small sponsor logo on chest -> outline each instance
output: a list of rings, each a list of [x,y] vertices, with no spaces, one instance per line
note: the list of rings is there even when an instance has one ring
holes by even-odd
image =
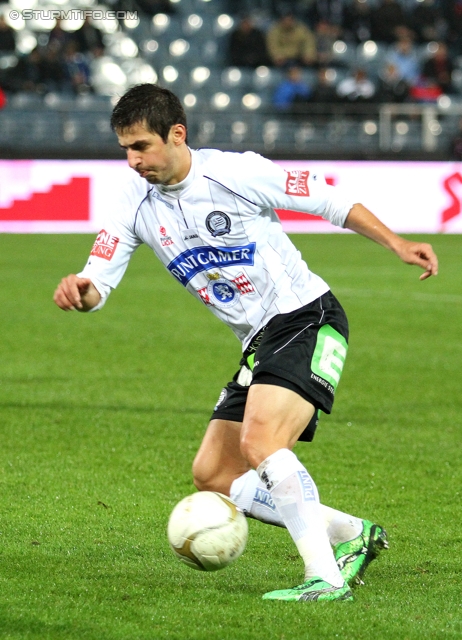
[[[165,228],[166,227],[160,226],[160,235],[161,233],[160,241],[162,246],[165,247],[171,245],[175,244],[174,243],[172,239],[167,233],[167,232]]]

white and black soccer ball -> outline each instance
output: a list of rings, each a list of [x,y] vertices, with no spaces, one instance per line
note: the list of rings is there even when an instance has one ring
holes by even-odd
[[[173,510],[169,519],[167,532],[170,545],[177,558],[192,568],[204,571],[214,571],[222,569],[238,558],[244,551],[248,535],[248,525],[244,515],[230,498],[222,494],[214,492],[202,491],[186,497],[177,504]]]

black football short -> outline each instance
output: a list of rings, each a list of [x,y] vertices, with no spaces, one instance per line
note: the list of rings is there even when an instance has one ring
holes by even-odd
[[[333,294],[329,291],[318,299],[295,311],[273,317],[265,327],[257,333],[244,353],[240,363],[240,368],[221,393],[211,419],[222,419],[243,422],[244,413],[248,390],[251,384],[271,384],[292,390],[314,405],[316,409],[314,416],[299,439],[312,441],[317,424],[319,409],[330,414],[336,389],[341,375],[348,347],[348,323],[344,310]]]

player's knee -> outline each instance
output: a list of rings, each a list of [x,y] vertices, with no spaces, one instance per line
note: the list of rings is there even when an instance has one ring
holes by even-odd
[[[209,485],[211,480],[210,475],[201,463],[196,458],[193,463],[192,469],[193,479],[194,484],[199,491],[203,491],[208,490]]]

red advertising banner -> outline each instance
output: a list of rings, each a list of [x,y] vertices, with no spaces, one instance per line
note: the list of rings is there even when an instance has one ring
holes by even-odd
[[[277,161],[287,172],[287,188],[302,197],[307,188],[307,175],[312,172],[323,173],[327,182],[342,190],[356,202],[361,202],[397,233],[462,233],[462,163],[410,162],[342,162],[332,161],[312,162],[308,161]],[[23,160],[17,161],[0,161],[0,232],[31,232],[48,233],[79,232],[91,233],[100,231],[117,202],[120,191],[133,173],[124,161],[73,161]],[[342,231],[320,217],[292,211],[277,210],[285,231],[295,233],[328,233]]]

